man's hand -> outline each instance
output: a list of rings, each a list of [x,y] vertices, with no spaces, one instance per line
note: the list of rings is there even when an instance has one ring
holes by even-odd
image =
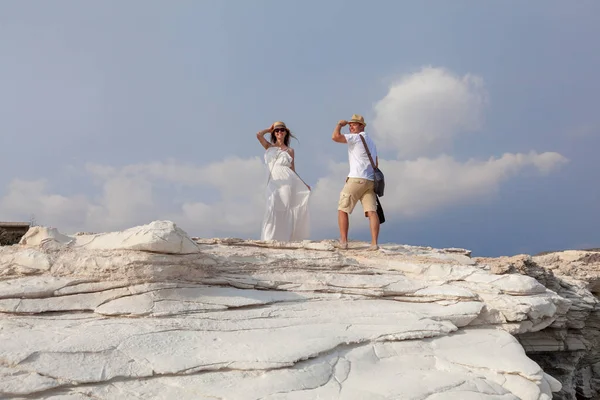
[[[340,120],[337,124],[333,132],[332,136],[332,140],[339,143],[347,143],[345,136],[341,133],[341,128],[347,125],[349,123],[345,120]]]

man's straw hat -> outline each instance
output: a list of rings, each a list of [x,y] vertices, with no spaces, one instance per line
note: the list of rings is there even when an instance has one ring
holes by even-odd
[[[357,123],[361,124],[366,127],[366,124],[364,120],[363,116],[357,114],[353,114],[352,118],[347,122],[352,123]]]

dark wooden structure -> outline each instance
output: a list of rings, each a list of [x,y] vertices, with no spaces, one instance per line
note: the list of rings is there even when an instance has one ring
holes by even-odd
[[[20,240],[23,235],[28,231],[30,227],[30,223],[26,222],[0,222],[0,245],[10,245],[17,244]]]

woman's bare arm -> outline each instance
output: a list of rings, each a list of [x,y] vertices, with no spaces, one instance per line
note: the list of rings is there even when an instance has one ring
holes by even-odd
[[[273,145],[263,137],[267,133],[271,133],[273,129],[273,125],[271,127],[260,131],[256,134],[257,138],[261,144],[265,149],[267,149]]]

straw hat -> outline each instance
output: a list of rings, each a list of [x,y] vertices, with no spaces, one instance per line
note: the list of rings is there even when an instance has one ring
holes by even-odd
[[[273,129],[282,128],[283,128],[289,131],[289,130],[285,124],[285,123],[281,121],[278,121],[273,124]]]
[[[351,119],[347,122],[352,123],[358,123],[366,127],[366,123],[365,122],[363,116],[357,114],[353,114]]]

